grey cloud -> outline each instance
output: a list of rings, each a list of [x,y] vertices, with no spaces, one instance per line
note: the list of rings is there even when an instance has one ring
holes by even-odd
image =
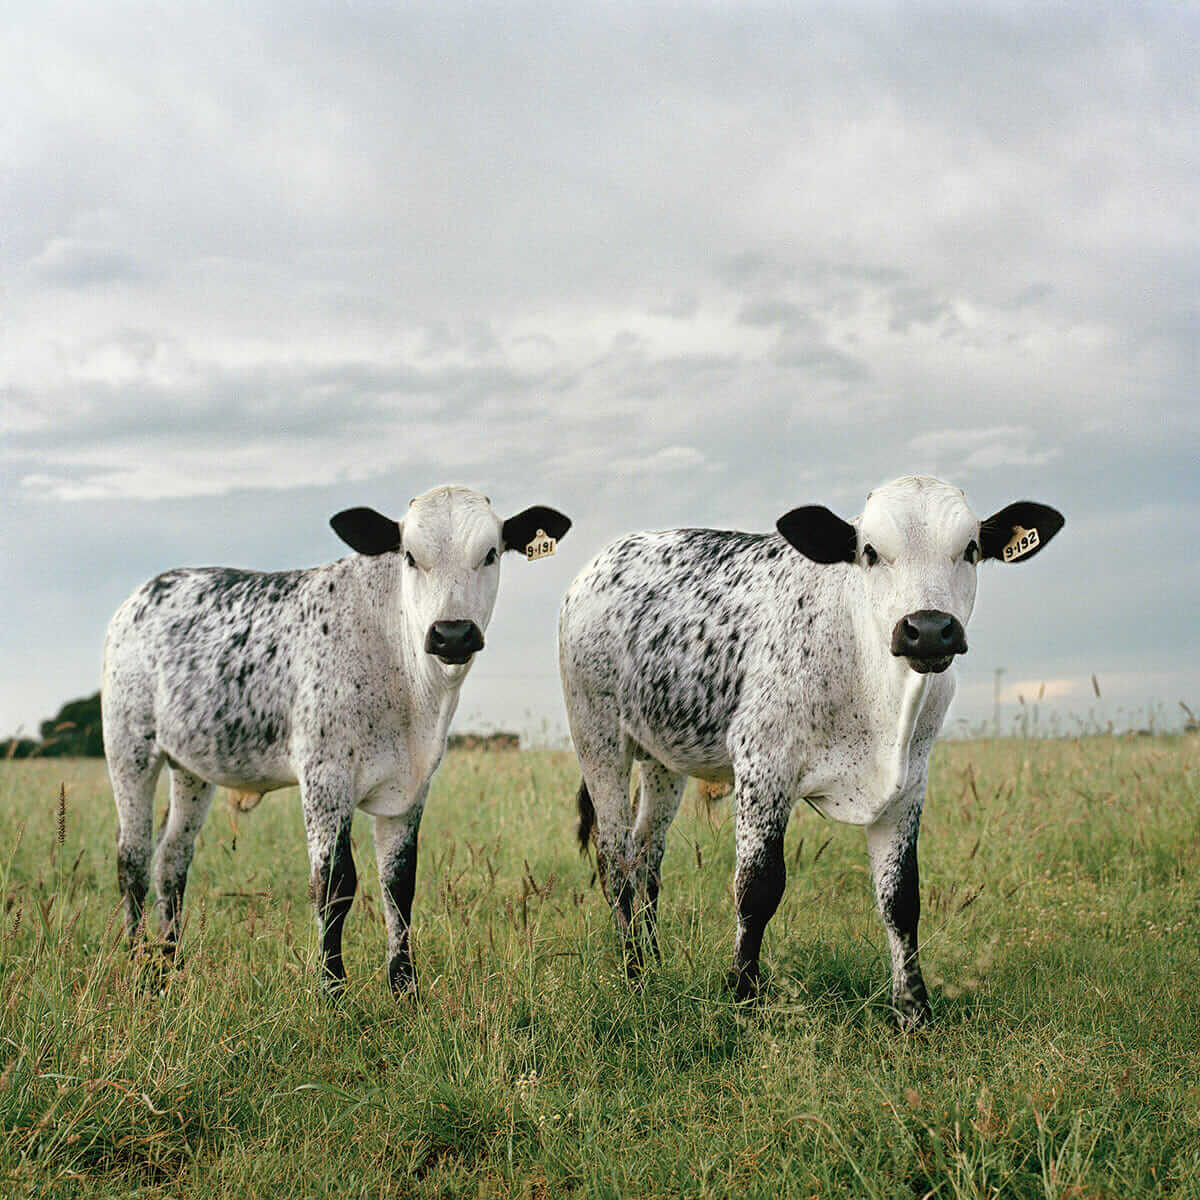
[[[512,345],[516,348],[534,348],[549,354],[555,353],[559,349],[559,344],[555,339],[544,333],[531,333],[518,335],[512,339]]]
[[[74,287],[90,287],[140,280],[145,273],[135,257],[121,248],[103,243],[65,237],[56,237],[49,240],[31,263],[34,272],[43,279],[55,285]]]
[[[679,293],[664,303],[652,306],[649,311],[654,315],[663,316],[678,320],[689,320],[695,316],[699,309],[699,297],[694,293]]]
[[[815,376],[831,378],[847,383],[851,383],[867,379],[870,373],[866,365],[859,359],[831,346],[815,344],[807,339],[790,340],[784,337],[771,353],[771,360],[780,367],[808,372]]]
[[[265,362],[236,367],[190,360],[180,379],[163,382],[146,373],[117,384],[100,381],[64,382],[25,403],[26,410],[39,412],[42,419],[14,431],[7,441],[6,456],[58,451],[77,446],[92,447],[129,437],[179,439],[191,436],[231,442],[248,435],[311,436],[371,430],[373,422],[438,417],[450,411],[464,419],[505,397],[517,397],[553,384],[551,373],[521,370],[501,363],[417,367],[410,364],[357,361],[302,365]],[[147,360],[154,358],[154,339],[148,336],[141,343]],[[130,344],[128,334],[119,343]]]
[[[780,326],[787,330],[806,323],[811,323],[811,319],[800,306],[788,300],[770,297],[764,297],[747,302],[738,313],[738,320],[747,325],[761,327]]]
[[[906,333],[916,324],[949,323],[954,329],[961,328],[952,306],[946,298],[936,295],[931,289],[914,287],[892,289],[888,294],[892,310],[888,326],[895,332]]]
[[[849,263],[839,263],[835,264],[825,264],[825,269],[835,276],[856,282],[872,284],[882,286],[898,284],[908,277],[908,273],[893,267],[878,265],[869,265]]]
[[[1044,282],[1038,282],[1027,286],[1014,295],[1010,303],[1012,308],[1022,308],[1035,305],[1053,296],[1054,292],[1053,286]]]
[[[795,267],[763,252],[751,250],[743,250],[717,264],[716,277],[730,287],[747,290],[777,289],[786,286],[795,279],[797,272]]]
[[[460,351],[472,359],[486,358],[497,353],[501,347],[490,322],[482,319],[469,319],[453,324],[447,320],[433,321],[425,327],[423,344],[418,354],[423,358],[433,358]]]

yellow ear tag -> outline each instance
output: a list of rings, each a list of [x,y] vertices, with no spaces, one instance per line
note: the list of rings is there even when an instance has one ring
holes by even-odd
[[[543,529],[538,529],[533,540],[528,543],[525,549],[526,556],[529,561],[549,556],[555,553],[557,543],[555,538],[548,536]]]
[[[1033,551],[1040,543],[1038,532],[1036,528],[1026,529],[1018,524],[1014,529],[1014,536],[1004,547],[1002,552],[1004,561],[1013,561]]]

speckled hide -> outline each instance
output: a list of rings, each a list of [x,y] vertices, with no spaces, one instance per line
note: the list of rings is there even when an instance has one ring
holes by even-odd
[[[929,755],[953,694],[952,658],[966,651],[965,629],[974,601],[978,560],[1002,557],[1017,528],[1039,524],[1038,550],[1062,526],[1062,516],[1044,506],[1021,501],[981,523],[959,490],[929,477],[906,477],[870,493],[862,516],[850,523],[815,505],[787,513],[771,536],[698,528],[624,536],[600,553],[576,578],[562,604],[559,633],[560,667],[571,728],[583,775],[579,799],[582,843],[594,829],[600,878],[613,909],[631,972],[649,951],[656,954],[655,917],[664,842],[688,776],[735,783],[737,937],[730,983],[742,999],[757,991],[761,937],[784,888],[783,835],[793,807],[801,797],[829,817],[865,826],[877,897],[891,947],[894,1007],[905,1028],[926,1020],[929,1009],[916,950],[919,903],[916,847]],[[638,786],[634,813],[628,800],[631,768]]]
[[[401,522],[362,508],[339,513],[330,523],[359,554],[313,569],[264,574],[219,568],[170,570],[137,589],[115,614],[107,633],[102,694],[104,739],[118,816],[118,875],[130,938],[139,932],[153,864],[157,910],[167,952],[173,954],[179,937],[183,894],[194,845],[217,783],[251,797],[297,782],[300,786],[311,871],[311,890],[321,929],[323,978],[334,991],[344,982],[340,933],[357,884],[348,831],[355,807],[372,814],[388,936],[390,986],[399,993],[415,986],[408,938],[419,824],[432,775],[444,756],[448,727],[496,600],[502,551],[523,549],[539,530],[561,538],[571,522],[553,509],[537,506],[502,522],[485,496],[460,487],[439,487],[414,499]],[[165,762],[171,775],[170,813],[154,850],[151,813],[156,779]]]

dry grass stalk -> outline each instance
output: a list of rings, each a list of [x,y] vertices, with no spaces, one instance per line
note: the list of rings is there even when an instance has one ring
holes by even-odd
[[[56,841],[58,846],[63,846],[65,842],[66,830],[66,793],[65,782],[60,782],[60,788],[57,801],[56,814]]]

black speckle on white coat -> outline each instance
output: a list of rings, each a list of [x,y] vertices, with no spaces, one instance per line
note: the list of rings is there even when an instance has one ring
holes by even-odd
[[[297,782],[300,787],[310,862],[312,896],[322,927],[322,964],[327,984],[336,989],[342,983],[341,929],[357,883],[348,834],[355,807],[375,815],[378,864],[388,933],[389,977],[397,991],[414,988],[408,929],[415,872],[417,831],[432,776],[444,755],[447,733],[470,663],[446,663],[424,650],[432,621],[472,620],[482,632],[488,623],[497,592],[505,523],[481,494],[445,486],[416,497],[399,524],[372,513],[376,527],[392,530],[387,546],[308,570],[262,573],[219,568],[170,570],[137,589],[114,615],[106,639],[102,700],[105,746],[118,816],[118,874],[130,936],[141,926],[153,859],[160,921],[169,952],[178,940],[182,896],[195,839],[211,801],[213,783],[257,795]],[[164,763],[171,771],[171,803],[167,825],[155,851],[152,827],[154,784]],[[536,510],[554,516],[562,533],[570,522],[552,509]],[[405,548],[413,550],[420,565],[408,565]]]
[[[585,760],[594,744],[629,743],[631,757],[648,757],[679,773],[714,779],[734,777],[751,762],[793,799],[806,795],[829,815],[858,824],[870,824],[896,798],[898,713],[904,695],[925,689],[907,762],[919,767],[921,750],[928,750],[953,691],[952,676],[919,677],[897,661],[860,644],[848,614],[856,582],[854,565],[816,565],[794,553],[780,537],[713,530],[681,530],[629,535],[606,549],[576,578],[564,602],[560,626],[560,664],[576,748]]]
[[[918,886],[916,848],[929,754],[955,689],[951,672],[921,674],[891,652],[891,632],[898,618],[920,609],[946,611],[965,627],[974,601],[977,521],[958,489],[927,477],[907,477],[872,493],[862,516],[853,526],[815,508],[827,527],[856,534],[858,543],[814,562],[779,536],[692,528],[632,534],[609,545],[578,574],[562,604],[559,629],[560,668],[571,728],[594,818],[598,866],[628,954],[636,959],[638,932],[625,911],[639,903],[652,929],[663,845],[686,776],[735,781],[738,931],[731,982],[739,997],[756,991],[760,940],[783,889],[782,837],[793,806],[801,797],[832,818],[866,826],[878,900],[893,955],[893,1001],[902,1026],[918,1025],[929,1013],[917,955]],[[629,776],[654,766],[656,787],[642,788],[636,820],[629,818]],[[867,537],[879,546],[860,558]],[[591,812],[581,800],[585,830]]]

